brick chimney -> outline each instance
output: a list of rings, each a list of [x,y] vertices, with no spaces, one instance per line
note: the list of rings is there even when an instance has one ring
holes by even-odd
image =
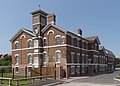
[[[82,31],[79,27],[77,30],[77,34],[78,36],[82,36]]]
[[[52,24],[56,24],[56,15],[54,14],[49,14],[47,17],[48,25],[49,23]]]

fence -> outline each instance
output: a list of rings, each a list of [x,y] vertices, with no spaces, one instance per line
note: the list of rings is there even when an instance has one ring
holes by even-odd
[[[14,85],[18,86],[21,84],[18,82],[22,81],[27,80],[31,81],[32,84],[36,82],[34,81],[37,80],[41,78],[43,79],[41,80],[47,81],[47,78],[50,78],[54,76],[39,76],[35,77],[23,78],[16,79],[10,78],[6,78],[0,77],[0,84],[3,84],[2,81],[9,81],[8,86],[12,86],[13,84],[11,83],[16,82],[16,84]],[[5,84],[3,85],[8,85],[6,84]]]

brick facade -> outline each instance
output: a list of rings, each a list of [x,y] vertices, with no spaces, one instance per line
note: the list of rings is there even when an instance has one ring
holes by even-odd
[[[113,64],[114,66],[114,60],[112,60],[116,57],[114,55],[111,51],[107,51],[103,48],[104,49],[100,49],[100,42],[98,37],[96,36],[84,38],[82,36],[82,31],[80,28],[77,30],[77,34],[75,34],[62,28],[57,26],[56,23],[56,16],[53,14],[49,14],[41,10],[37,10],[39,11],[32,12],[32,31],[28,30],[23,28],[15,34],[15,36],[11,39],[12,47],[12,67],[15,68],[15,73],[20,75],[25,74],[25,68],[28,68],[27,70],[29,73],[29,68],[35,68],[39,68],[40,66],[44,67],[49,66],[53,66],[56,64],[57,67],[62,67],[64,71],[60,72],[65,74],[61,74],[59,75],[64,75],[64,77],[69,78],[67,77],[75,76],[90,75],[102,73],[108,71],[107,67],[108,69],[109,67],[109,71],[113,71],[114,69]],[[29,43],[28,41],[30,40],[32,42]],[[29,44],[31,43],[31,47]],[[110,54],[108,53],[111,52]],[[16,48],[17,46],[17,50]]]

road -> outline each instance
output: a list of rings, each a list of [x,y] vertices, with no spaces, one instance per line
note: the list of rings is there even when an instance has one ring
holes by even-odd
[[[69,83],[58,85],[59,86],[74,86],[72,85],[77,86],[120,86],[120,81],[117,81],[113,79],[114,77],[119,75],[120,74],[120,70],[118,71],[113,72],[115,73],[103,74],[95,76],[82,79],[78,79],[80,78],[73,80]]]

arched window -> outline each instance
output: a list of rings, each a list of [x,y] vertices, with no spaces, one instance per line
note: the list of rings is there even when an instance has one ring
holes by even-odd
[[[15,49],[18,49],[19,47],[19,42],[17,40],[15,43]]]
[[[19,64],[19,55],[15,55],[15,64]]]
[[[60,44],[60,40],[61,36],[60,35],[56,35],[58,36],[55,36],[56,40],[56,44],[59,45]]]
[[[28,40],[28,48],[31,47],[32,47],[32,40]]]
[[[46,37],[44,37],[43,40],[43,46],[46,46]]]
[[[56,53],[56,62],[59,63],[60,63],[61,53],[60,55],[61,51],[59,50],[57,50]]]
[[[45,51],[43,54],[43,62],[46,63],[46,61],[47,55]]]
[[[28,64],[32,64],[32,55],[30,53],[28,56]]]

